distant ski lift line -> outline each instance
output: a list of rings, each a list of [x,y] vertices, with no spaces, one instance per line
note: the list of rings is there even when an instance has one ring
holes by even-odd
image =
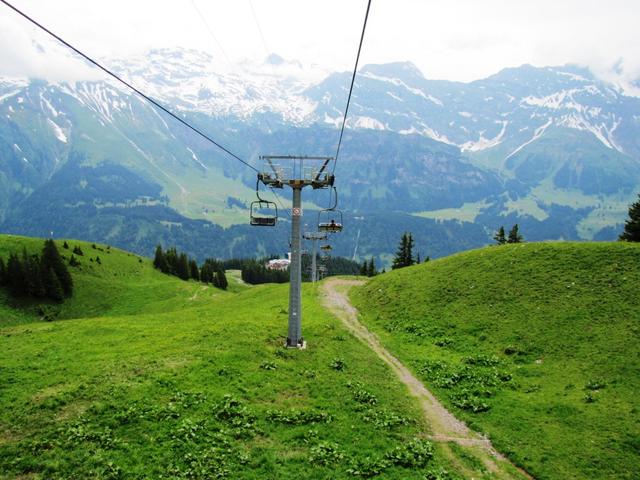
[[[79,55],[133,91],[141,97],[179,122],[235,159],[259,174],[259,170],[241,158],[200,130],[181,118],[165,107],[132,85],[124,80],[92,58],[85,54],[77,48],[72,45],[25,13],[5,0],[0,1],[37,27],[42,30]]]

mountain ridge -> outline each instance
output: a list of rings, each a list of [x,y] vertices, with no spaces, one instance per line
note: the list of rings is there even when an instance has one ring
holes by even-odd
[[[537,239],[570,238],[611,238],[623,220],[640,182],[640,99],[625,95],[576,66],[538,68],[530,66],[504,69],[489,78],[467,83],[429,80],[410,62],[363,66],[356,80],[337,180],[343,203],[353,215],[396,210],[408,228],[410,215],[424,222],[430,219],[458,222],[471,232],[470,217],[484,229],[487,243],[496,227],[509,221],[535,227]],[[254,197],[255,177],[236,162],[110,81],[62,82],[1,78],[0,90],[0,217],[14,233],[42,234],[40,230],[16,231],[19,219],[8,219],[9,212],[29,211],[18,208],[72,158],[82,158],[81,166],[96,168],[105,162],[118,163],[160,188],[153,202],[166,198],[166,207],[187,218],[203,220],[226,227],[246,222],[247,211],[239,207]],[[111,64],[126,78],[257,167],[260,154],[286,152],[333,154],[350,81],[348,72],[333,73],[316,82],[311,74],[299,79],[300,65],[285,59],[266,69],[246,64],[243,70],[230,71],[229,66],[214,72],[220,60],[194,50],[155,49],[147,58]],[[326,204],[324,196],[309,192],[310,211]],[[449,254],[464,244],[452,238],[449,246],[439,245],[434,250]],[[384,258],[394,250],[359,250]],[[61,199],[52,199],[52,208],[70,209]],[[359,249],[352,243],[341,255]],[[65,232],[65,225],[57,225],[55,230]]]

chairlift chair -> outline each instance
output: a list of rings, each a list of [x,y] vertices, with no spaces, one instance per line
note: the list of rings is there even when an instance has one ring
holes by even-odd
[[[276,225],[278,216],[278,211],[276,203],[264,199],[260,197],[258,188],[260,177],[256,183],[256,192],[257,200],[251,202],[250,209],[250,225],[255,226],[263,226],[272,227]]]
[[[332,250],[332,246],[328,244],[324,245],[321,245],[320,248],[321,250],[326,251],[330,251]]]
[[[250,214],[250,224],[253,226],[267,226],[272,227],[276,225],[277,219],[277,205],[273,202],[262,200],[256,200],[251,203]],[[272,211],[273,214],[266,213],[265,211]]]
[[[335,200],[333,205],[329,208],[318,211],[318,231],[333,233],[341,232],[343,228],[343,212],[337,209],[337,191],[335,187],[332,186]]]

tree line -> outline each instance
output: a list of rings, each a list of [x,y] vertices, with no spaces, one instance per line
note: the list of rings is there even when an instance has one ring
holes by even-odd
[[[392,269],[402,268],[416,264],[420,264],[421,260],[419,252],[414,258],[413,252],[414,242],[413,235],[409,232],[405,232],[402,236],[400,241],[399,246],[392,263]],[[428,255],[423,261],[427,263],[430,259]]]
[[[265,266],[271,260],[279,257],[272,255],[256,259],[236,258],[222,261],[225,268],[232,269],[241,270],[241,277],[244,282],[251,284],[274,283],[285,283],[289,282],[290,276],[289,269],[280,270],[270,269]],[[355,275],[359,273],[359,267],[358,263],[347,258],[330,256],[322,257],[317,255],[316,261],[318,265],[324,265],[326,268],[327,275]],[[303,254],[301,258],[302,281],[311,281],[311,272],[312,258],[310,254]]]
[[[240,260],[241,264],[241,277],[243,281],[250,284],[275,283],[285,283],[289,281],[289,269],[281,270],[269,269],[264,265],[272,258],[263,258],[261,259],[244,259]]]
[[[338,256],[323,255],[317,254],[316,259],[317,265],[326,267],[323,276],[344,275],[358,275],[360,271],[360,267],[358,263],[350,259]],[[312,254],[303,254],[301,263],[302,273],[302,281],[311,281]]]
[[[225,290],[228,285],[224,267],[222,262],[215,259],[206,259],[200,267],[196,261],[183,252],[178,252],[176,248],[172,247],[164,251],[159,244],[156,248],[153,264],[155,268],[166,274],[175,276],[185,281],[191,279],[201,282],[211,284],[215,287]]]
[[[369,261],[365,260],[361,265],[359,270],[359,274],[363,276],[372,277],[378,275],[378,271],[376,267],[375,262],[372,256]]]
[[[640,193],[638,196],[638,200],[630,205],[628,212],[628,220],[626,220],[623,232],[619,236],[619,241],[640,242]]]
[[[66,298],[73,295],[73,281],[70,273],[53,240],[48,238],[44,243],[41,254],[28,254],[26,248],[23,248],[22,254],[11,253],[6,262],[0,256],[0,284],[7,289],[9,293],[15,297],[29,297],[39,299],[49,299],[60,303]]]
[[[518,224],[514,224],[507,236],[505,234],[505,230],[503,226],[500,227],[496,233],[493,238],[499,246],[500,245],[511,243],[520,243],[524,241],[523,237],[520,233]]]

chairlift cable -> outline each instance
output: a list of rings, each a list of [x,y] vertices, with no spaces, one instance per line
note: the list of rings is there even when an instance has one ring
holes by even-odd
[[[289,210],[285,208],[281,200],[279,195],[276,192],[274,188],[270,186],[269,188],[270,188],[282,210],[286,212],[289,217],[291,217],[291,214]]]
[[[229,58],[221,43],[216,36],[213,31],[200,9],[198,8],[195,0],[191,0],[191,3],[194,9],[200,18],[206,29],[213,40],[223,55],[229,65],[232,69],[234,68],[232,63]]]
[[[91,63],[133,91],[141,97],[179,122],[226,153],[246,166],[258,173],[260,171],[200,130],[181,118],[165,107],[105,67],[95,60],[84,53],[38,22],[34,19],[5,0],[0,1],[30,22]]]
[[[267,56],[267,61],[268,64],[275,79],[276,75],[274,66],[268,60],[271,53],[268,46],[255,9],[251,0],[248,0],[249,5],[252,12],[253,19],[258,31],[263,46]],[[269,121],[267,116],[265,116],[264,120],[270,132],[274,131]]]
[[[368,0],[366,12],[361,35],[355,64],[352,76],[348,97],[346,105],[337,148],[332,173],[336,171],[335,170],[339,156],[342,141],[348,113],[351,98],[359,61],[365,32],[371,3],[371,0]]]

